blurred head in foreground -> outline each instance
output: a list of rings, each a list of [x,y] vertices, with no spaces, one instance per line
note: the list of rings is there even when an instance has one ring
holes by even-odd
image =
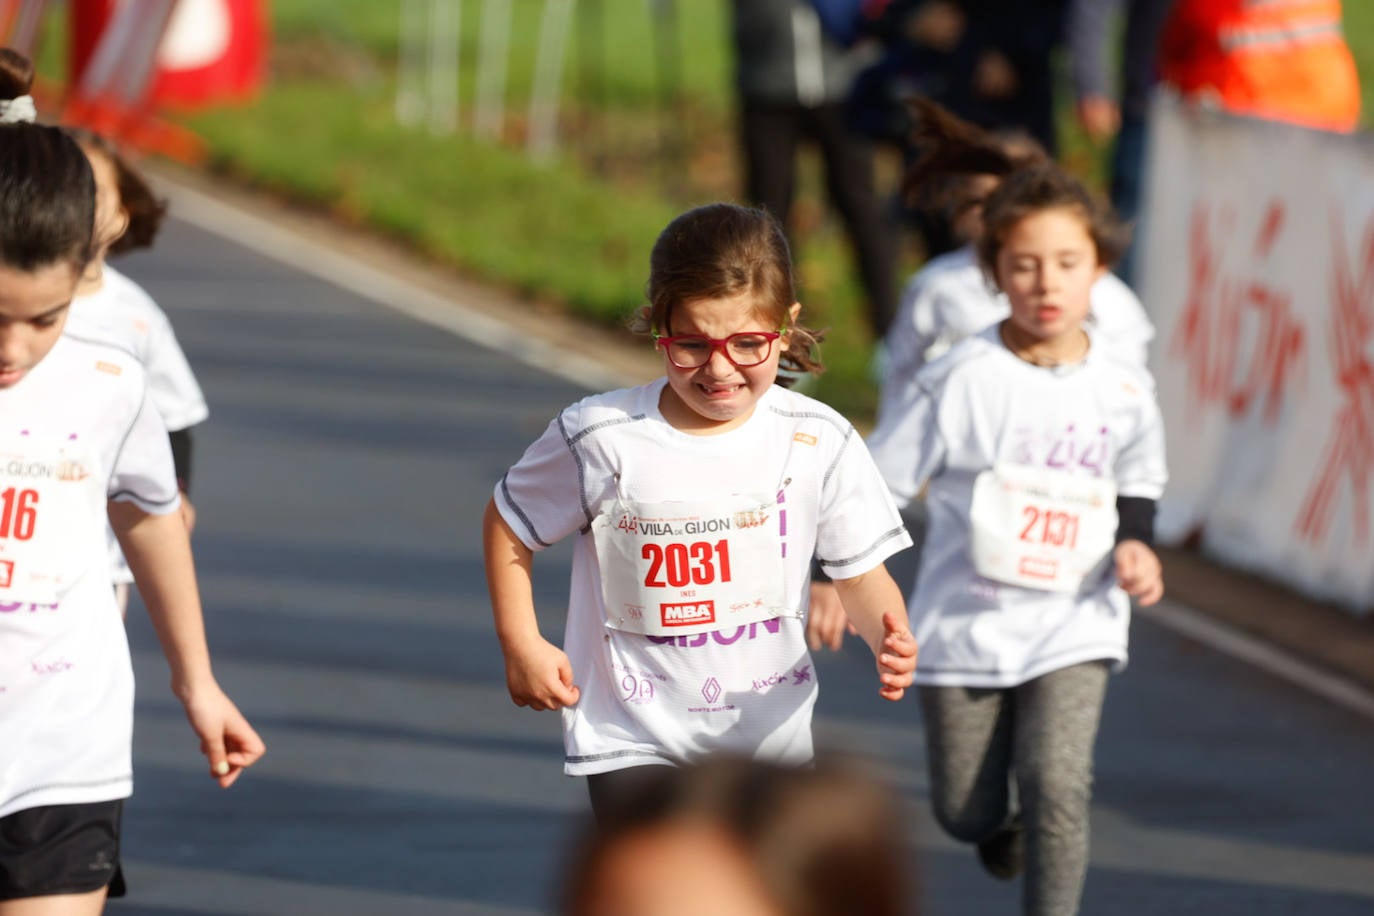
[[[900,802],[884,785],[848,766],[824,761],[811,769],[799,769],[734,758],[719,758],[684,768],[665,767],[592,829],[577,848],[565,884],[562,911],[567,916],[685,916],[709,912],[715,916],[834,916],[861,913],[871,916],[908,914],[915,889]]]

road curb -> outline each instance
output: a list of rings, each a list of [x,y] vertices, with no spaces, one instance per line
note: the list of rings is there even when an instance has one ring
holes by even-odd
[[[1236,630],[1277,646],[1368,691],[1374,691],[1374,622],[1339,607],[1302,596],[1286,586],[1246,572],[1225,567],[1191,551],[1174,548],[1160,548],[1169,596]]]

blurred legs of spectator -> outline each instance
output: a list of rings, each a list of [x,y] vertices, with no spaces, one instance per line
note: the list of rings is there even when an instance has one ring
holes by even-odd
[[[1053,56],[1062,41],[1066,0],[963,0],[970,25],[953,57],[949,99],[936,99],[957,115],[985,128],[1024,130],[1053,156],[1057,150],[1057,132],[1054,117],[1054,77]]]
[[[1140,235],[1139,223],[1148,139],[1148,118],[1124,114],[1115,140],[1111,165],[1110,197],[1113,208],[1121,219],[1132,226],[1132,240],[1114,272],[1127,284],[1132,286],[1135,255],[1138,248],[1136,240]]]
[[[909,148],[908,137],[912,124],[906,105],[912,97],[928,98],[963,119],[989,130],[1025,132],[1053,155],[1058,145],[1054,114],[1055,52],[1061,41],[1066,0],[889,0],[869,31],[884,47],[880,58],[857,75],[851,100],[851,124],[869,136],[898,147],[909,162],[917,152]],[[911,225],[920,236],[927,259],[963,245],[939,212],[914,210],[899,204],[900,220]]]
[[[1133,225],[1141,215],[1149,101],[1157,76],[1161,34],[1175,0],[1071,0],[1066,27],[1079,121],[1093,140],[1102,143],[1115,136],[1111,166],[1110,189],[1112,205],[1122,219]],[[1119,96],[1110,90],[1108,46],[1115,44],[1119,49]],[[1115,272],[1128,284],[1132,283],[1133,264],[1137,247],[1133,241]],[[1124,16],[1124,26],[1117,37],[1118,20]]]
[[[795,196],[797,155],[804,142],[814,144],[822,156],[828,200],[843,220],[864,287],[870,325],[876,338],[881,338],[894,315],[897,298],[895,269],[896,249],[895,227],[889,224],[874,189],[874,150],[869,142],[850,131],[843,104],[823,104],[813,107],[768,104],[744,100],[741,105],[741,131],[745,166],[746,196],[752,204],[765,208],[786,225]]]

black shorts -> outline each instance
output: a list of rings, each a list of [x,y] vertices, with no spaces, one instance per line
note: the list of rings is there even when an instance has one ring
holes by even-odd
[[[109,885],[109,897],[123,897],[125,890],[119,859],[119,838],[123,800],[96,803],[46,806],[18,811],[0,819],[0,900],[92,892]]]

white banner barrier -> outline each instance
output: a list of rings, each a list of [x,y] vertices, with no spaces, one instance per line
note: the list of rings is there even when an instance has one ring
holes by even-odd
[[[1313,597],[1337,602],[1361,614],[1374,613],[1374,137],[1337,135],[1189,110],[1170,97],[1159,98],[1151,125],[1147,204],[1136,275],[1142,297],[1159,330],[1151,356],[1167,430],[1171,481],[1160,511],[1159,536],[1174,544],[1200,529],[1204,552],[1225,562],[1287,583]]]

